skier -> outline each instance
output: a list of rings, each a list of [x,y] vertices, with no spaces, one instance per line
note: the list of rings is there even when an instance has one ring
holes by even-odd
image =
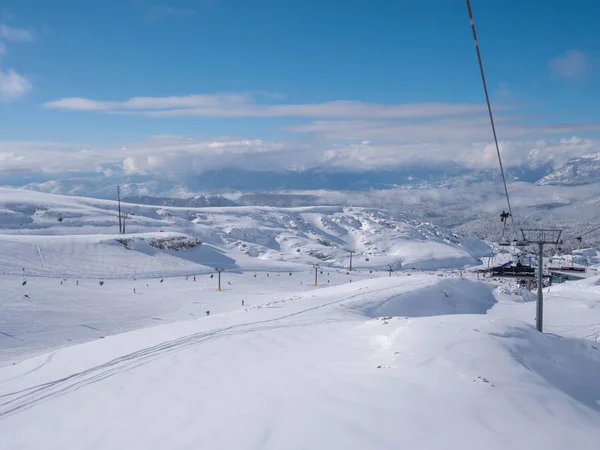
[[[194,283],[196,281],[196,277],[194,275],[193,279]]]
[[[207,317],[208,316],[210,315],[210,311],[208,309],[206,312]]]
[[[80,285],[79,284],[79,282],[77,279],[76,281],[76,286]]]
[[[211,274],[210,278],[212,279],[214,276],[214,274]]]
[[[243,306],[244,306],[245,303],[243,299],[241,302],[242,307]]]
[[[136,294],[136,290],[137,289],[133,288],[133,293]]]

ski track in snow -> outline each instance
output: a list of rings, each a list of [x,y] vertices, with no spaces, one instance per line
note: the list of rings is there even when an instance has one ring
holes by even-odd
[[[312,311],[355,299],[359,297],[389,290],[389,288],[366,291],[341,299],[308,308],[274,318],[225,327],[205,332],[196,333],[146,348],[112,360],[108,362],[54,381],[31,387],[14,392],[0,394],[0,406],[0,418],[31,407],[44,400],[64,395],[72,391],[97,382],[116,374],[132,369],[152,361],[164,355],[178,351],[191,346],[207,342],[225,336],[234,335],[240,333],[248,333],[274,327],[255,327],[259,325],[263,325],[291,318]],[[50,356],[45,364],[51,360]]]
[[[8,365],[0,366],[0,449],[73,448],[153,448],[278,449],[317,448],[340,449],[452,448],[505,450],[537,448],[595,450],[600,439],[600,345],[600,277],[550,288],[545,297],[545,335],[534,332],[535,303],[507,281],[477,280],[475,273],[409,271],[405,269],[459,268],[489,253],[489,246],[426,223],[368,208],[318,207],[292,208],[183,208],[127,204],[130,235],[114,235],[114,202],[52,195],[0,188],[0,286],[4,293],[0,308],[0,354]],[[214,267],[225,267],[222,293],[216,290]],[[348,247],[356,250],[353,272],[346,272]],[[322,268],[318,287],[313,286],[315,262]],[[404,271],[387,276],[387,263]]]

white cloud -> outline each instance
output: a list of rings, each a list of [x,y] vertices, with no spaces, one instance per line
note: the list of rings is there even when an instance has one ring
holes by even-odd
[[[45,103],[41,106],[51,109],[58,109],[84,111],[93,111],[144,110],[166,109],[170,110],[195,107],[211,109],[214,108],[235,108],[246,104],[248,100],[248,95],[244,94],[215,94],[213,95],[192,95],[180,97],[173,96],[169,97],[134,97],[122,102],[116,101],[97,101],[79,97],[65,98],[58,100]]]
[[[449,164],[476,169],[497,169],[497,162],[494,147],[486,142],[472,144],[456,143],[421,143],[403,144],[362,142],[358,143],[339,144],[317,141],[275,141],[232,139],[225,139],[201,141],[180,136],[163,135],[146,140],[113,147],[96,147],[68,144],[28,142],[0,142],[0,172],[23,170],[48,173],[104,171],[108,167],[120,167],[123,174],[155,174],[166,177],[176,177],[197,174],[209,170],[230,169],[253,170],[276,170],[322,168],[326,170],[347,170],[360,171],[393,169],[407,165],[440,166]],[[557,140],[531,141],[509,141],[500,143],[506,168],[525,165],[532,167],[547,163],[559,166],[571,158],[588,154],[599,148],[600,142],[578,138]]]
[[[43,108],[82,111],[102,111],[144,115],[154,117],[170,117],[191,116],[214,117],[303,117],[326,118],[371,118],[375,119],[429,117],[476,114],[486,111],[483,104],[454,103],[381,104],[368,103],[357,101],[335,101],[307,104],[260,104],[255,101],[259,95],[274,98],[274,94],[238,93],[223,93],[219,94],[160,97],[136,97],[123,101],[100,101],[83,98],[64,98],[44,103]]]
[[[36,40],[33,32],[31,29],[11,27],[3,23],[0,23],[0,37],[10,41],[17,41],[30,42]]]
[[[459,186],[416,189],[386,189],[357,192],[321,190],[299,191],[295,193],[317,196],[319,203],[324,205],[343,204],[358,206],[383,207],[405,213],[412,211],[417,207],[419,213],[430,211],[439,218],[445,215],[450,214],[455,216],[450,222],[460,221],[462,217],[456,217],[456,211],[444,209],[450,207],[460,207],[461,212],[471,213],[477,211],[493,214],[494,219],[498,211],[506,208],[506,201],[501,183],[495,182],[480,182]],[[508,183],[509,191],[513,208],[518,209],[547,204],[568,204],[600,195],[600,183],[577,186],[538,186],[534,184],[522,182]]]
[[[32,86],[30,82],[26,77],[19,74],[11,69],[4,71],[0,69],[0,101],[8,101],[16,99],[24,95],[31,90]]]
[[[285,131],[312,133],[330,140],[391,140],[402,143],[415,142],[452,142],[467,143],[475,141],[489,140],[491,136],[491,130],[488,116],[483,115],[476,116],[441,118],[433,119],[429,118],[400,121],[382,120],[317,121],[283,127]],[[500,139],[525,139],[534,136],[545,136],[568,135],[588,131],[600,131],[600,122],[578,123],[527,123],[520,116],[496,115],[495,119],[498,133]]]
[[[52,142],[0,141],[0,172],[6,172],[28,171],[36,173],[90,172],[100,171],[102,164],[109,160],[93,150],[89,150],[80,145]]]
[[[92,100],[76,97],[72,98],[66,98],[59,101],[49,102],[44,104],[43,107],[47,108],[51,108],[84,111],[96,111],[104,109],[99,103]]]
[[[578,80],[583,78],[590,72],[590,63],[586,54],[577,50],[569,50],[564,55],[555,57],[551,60],[549,65],[551,73],[555,76],[570,80]]]

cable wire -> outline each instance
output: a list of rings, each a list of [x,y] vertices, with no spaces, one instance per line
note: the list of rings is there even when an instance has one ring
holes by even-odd
[[[467,7],[469,15],[470,23],[474,40],[480,71],[482,81],[486,100],[492,130],[500,168],[507,204],[514,233],[518,239],[518,236],[511,206],[504,170],[500,152],[498,140],[489,96],[485,77],[484,70],[474,23],[470,0],[466,0]]]
[[[600,230],[600,227],[596,227],[598,228],[595,228],[589,231],[578,236],[578,238],[582,238],[582,237],[592,233],[592,232]]]

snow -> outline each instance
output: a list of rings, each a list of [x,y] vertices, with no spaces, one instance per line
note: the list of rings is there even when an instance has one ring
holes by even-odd
[[[479,264],[479,258],[489,253],[489,247],[481,242],[458,236],[448,230],[402,216],[371,208],[330,207],[326,206],[295,208],[249,207],[187,208],[123,204],[122,211],[131,215],[126,224],[128,236],[162,232],[198,237],[205,244],[217,247],[226,255],[236,261],[248,257],[244,264],[249,265],[254,259],[303,264],[319,263],[341,268],[348,264],[348,248],[356,251],[354,263],[357,268],[383,268],[390,264],[399,267],[409,264],[417,268],[445,268]],[[104,251],[108,249],[93,249],[88,245],[90,240],[96,242],[101,234],[106,241],[111,236],[118,237],[117,204],[111,201],[62,196],[0,187],[0,223],[5,239],[20,245],[30,245],[32,249],[49,245],[62,245],[54,238],[44,238],[48,236],[65,235],[73,248],[60,250],[72,255]],[[163,267],[164,271],[173,275],[187,273],[188,267]],[[116,258],[117,249],[109,255],[98,257],[107,261]],[[155,273],[158,268],[148,267],[149,272]],[[80,241],[73,239],[74,234],[80,237]]]
[[[4,221],[0,243],[0,449],[199,449],[389,449],[406,448],[425,449],[597,449],[600,435],[600,281],[598,276],[545,289],[545,335],[534,329],[535,304],[530,294],[509,281],[479,280],[474,272],[410,270],[410,262],[457,269],[487,247],[404,217],[397,219],[377,210],[334,208],[209,208],[202,213],[189,209],[132,206],[139,213],[125,244],[110,229],[110,202],[38,194],[22,199],[17,211],[14,192],[4,191],[3,209],[26,215],[32,222]],[[314,286],[313,258],[307,252],[319,249],[332,257],[322,265],[318,286]],[[346,272],[341,251],[351,243],[358,252],[356,270]],[[220,293],[216,288],[215,265],[227,265]],[[48,215],[78,211],[72,222],[49,219]],[[406,268],[390,275],[381,266],[385,260]],[[41,216],[34,213],[41,205],[47,209]],[[318,244],[322,238],[335,246]],[[158,211],[170,212],[163,220]]]
[[[402,313],[414,315],[376,319],[358,313],[357,305],[392,302],[427,286],[433,291],[466,290],[471,283],[488,296],[494,287],[472,281],[417,274],[357,282],[318,290],[272,304],[121,334],[71,347],[0,370],[0,431],[4,448],[68,448],[76,442],[78,448],[197,448],[198,442],[209,448],[394,448],[440,448],[452,443],[462,448],[517,449],[541,446],[555,450],[570,445],[586,449],[594,449],[600,434],[600,383],[596,376],[600,367],[600,354],[591,341],[538,334],[528,322],[498,318],[489,310],[479,309],[480,314],[422,316],[406,304]]]

